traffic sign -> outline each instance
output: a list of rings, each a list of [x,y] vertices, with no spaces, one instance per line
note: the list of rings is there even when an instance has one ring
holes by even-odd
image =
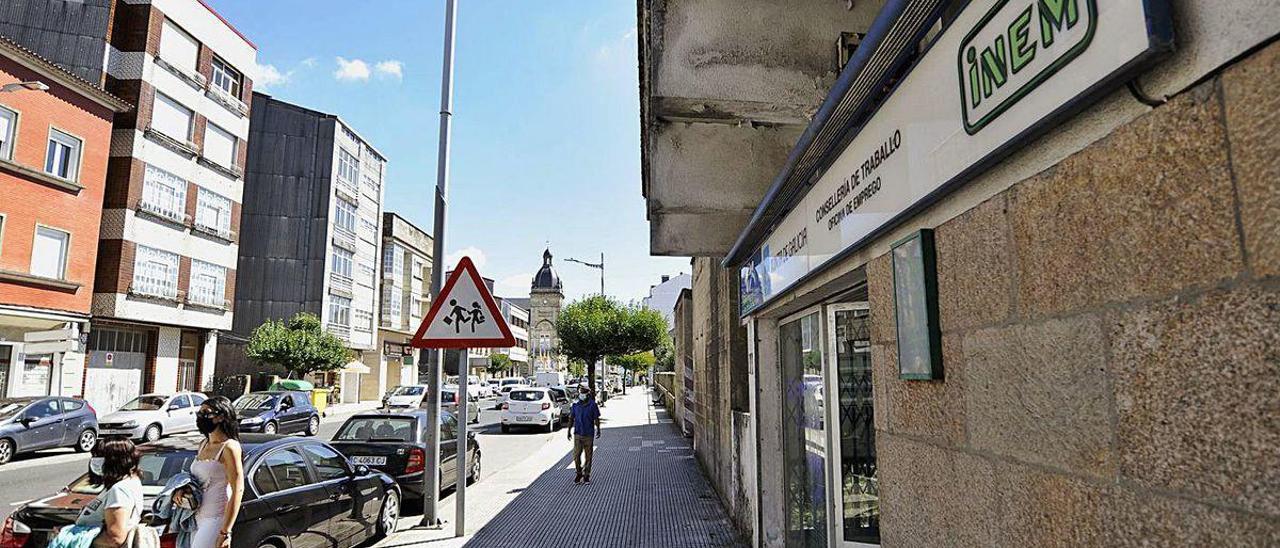
[[[463,257],[446,282],[410,343],[414,348],[465,348],[506,347],[515,345],[515,340],[498,306],[469,257]]]

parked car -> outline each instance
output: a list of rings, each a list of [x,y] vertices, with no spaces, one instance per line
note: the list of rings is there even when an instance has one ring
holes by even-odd
[[[457,387],[446,387],[442,394],[442,408],[448,412],[456,414],[458,410],[458,394]],[[468,393],[467,414],[468,423],[480,423],[480,409],[478,396]]]
[[[514,390],[514,389],[529,388],[531,385],[523,384],[504,384],[499,389],[494,408],[496,410],[502,409],[502,405],[507,401],[506,399],[510,391]]]
[[[493,389],[487,382],[483,381],[476,375],[469,375],[468,393],[476,395],[479,398],[485,398],[493,396]]]
[[[388,409],[401,408],[419,408],[426,393],[427,389],[427,385],[405,385],[398,387],[385,398],[383,407]]]
[[[250,393],[237,398],[233,404],[239,418],[239,427],[241,432],[259,432],[269,434],[283,434],[302,433],[308,436],[313,436],[319,431],[320,415],[305,392],[283,391],[263,391]]]
[[[99,435],[104,437],[109,436],[120,436],[150,442],[158,440],[164,435],[170,435],[196,430],[196,415],[200,406],[207,398],[203,394],[188,392],[182,392],[173,395],[155,394],[141,395],[128,402],[118,410],[99,419]]]
[[[534,426],[543,428],[548,432],[555,431],[568,417],[568,401],[563,392],[553,391],[547,388],[521,388],[511,390],[502,406],[501,427],[502,432],[507,433],[515,426]]]
[[[422,409],[406,412],[382,412],[357,414],[347,419],[332,439],[332,445],[355,463],[370,466],[395,478],[406,498],[423,496],[422,475],[425,469],[427,412]],[[456,487],[457,421],[454,414],[446,411],[439,416],[442,455],[440,489]],[[467,475],[470,483],[478,480],[481,472],[481,451],[473,430],[468,435]]]
[[[395,531],[402,501],[400,489],[392,478],[364,465],[354,464],[329,445],[319,440],[256,434],[241,435],[246,485],[238,517],[232,529],[231,546],[257,548],[313,546],[353,546]],[[100,492],[84,474],[57,493],[23,505],[6,520],[0,538],[12,539],[4,546],[45,547],[59,528],[73,523],[81,510]],[[199,439],[170,438],[141,446],[141,468],[144,498],[144,520],[149,518],[152,502],[173,475],[187,470],[196,453]],[[165,532],[161,522],[162,546],[174,546],[176,534]]]
[[[71,446],[81,453],[93,448],[98,436],[98,426],[95,409],[84,400],[67,397],[48,396],[0,399],[0,464],[8,463],[16,454],[46,449]]]
[[[565,375],[563,372],[553,371],[547,371],[535,373],[533,386],[547,387],[565,384]]]

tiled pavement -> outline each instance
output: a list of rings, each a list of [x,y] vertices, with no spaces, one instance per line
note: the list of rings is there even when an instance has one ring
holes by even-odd
[[[399,532],[377,546],[454,546],[464,543],[469,547],[533,547],[544,546],[647,547],[740,546],[734,531],[715,494],[699,469],[688,441],[679,435],[661,409],[652,408],[648,392],[642,388],[610,400],[603,409],[603,436],[597,441],[591,486],[575,485],[570,443],[560,433],[558,443],[550,444],[518,465],[493,475],[468,488],[468,536],[453,540],[451,524],[443,532],[416,529]],[[441,503],[441,516],[453,517],[450,498]]]

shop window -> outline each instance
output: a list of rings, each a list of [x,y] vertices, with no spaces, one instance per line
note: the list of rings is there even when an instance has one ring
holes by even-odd
[[[780,326],[779,333],[780,340],[779,351],[783,416],[782,436],[786,545],[791,546],[825,546],[827,535],[827,495],[826,464],[828,456],[826,425],[826,402],[822,347],[820,343],[821,319],[817,311]]]

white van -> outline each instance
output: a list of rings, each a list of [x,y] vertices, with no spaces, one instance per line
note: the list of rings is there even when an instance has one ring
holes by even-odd
[[[565,373],[552,371],[550,372],[537,372],[534,377],[534,386],[543,387],[560,386],[565,384]]]

